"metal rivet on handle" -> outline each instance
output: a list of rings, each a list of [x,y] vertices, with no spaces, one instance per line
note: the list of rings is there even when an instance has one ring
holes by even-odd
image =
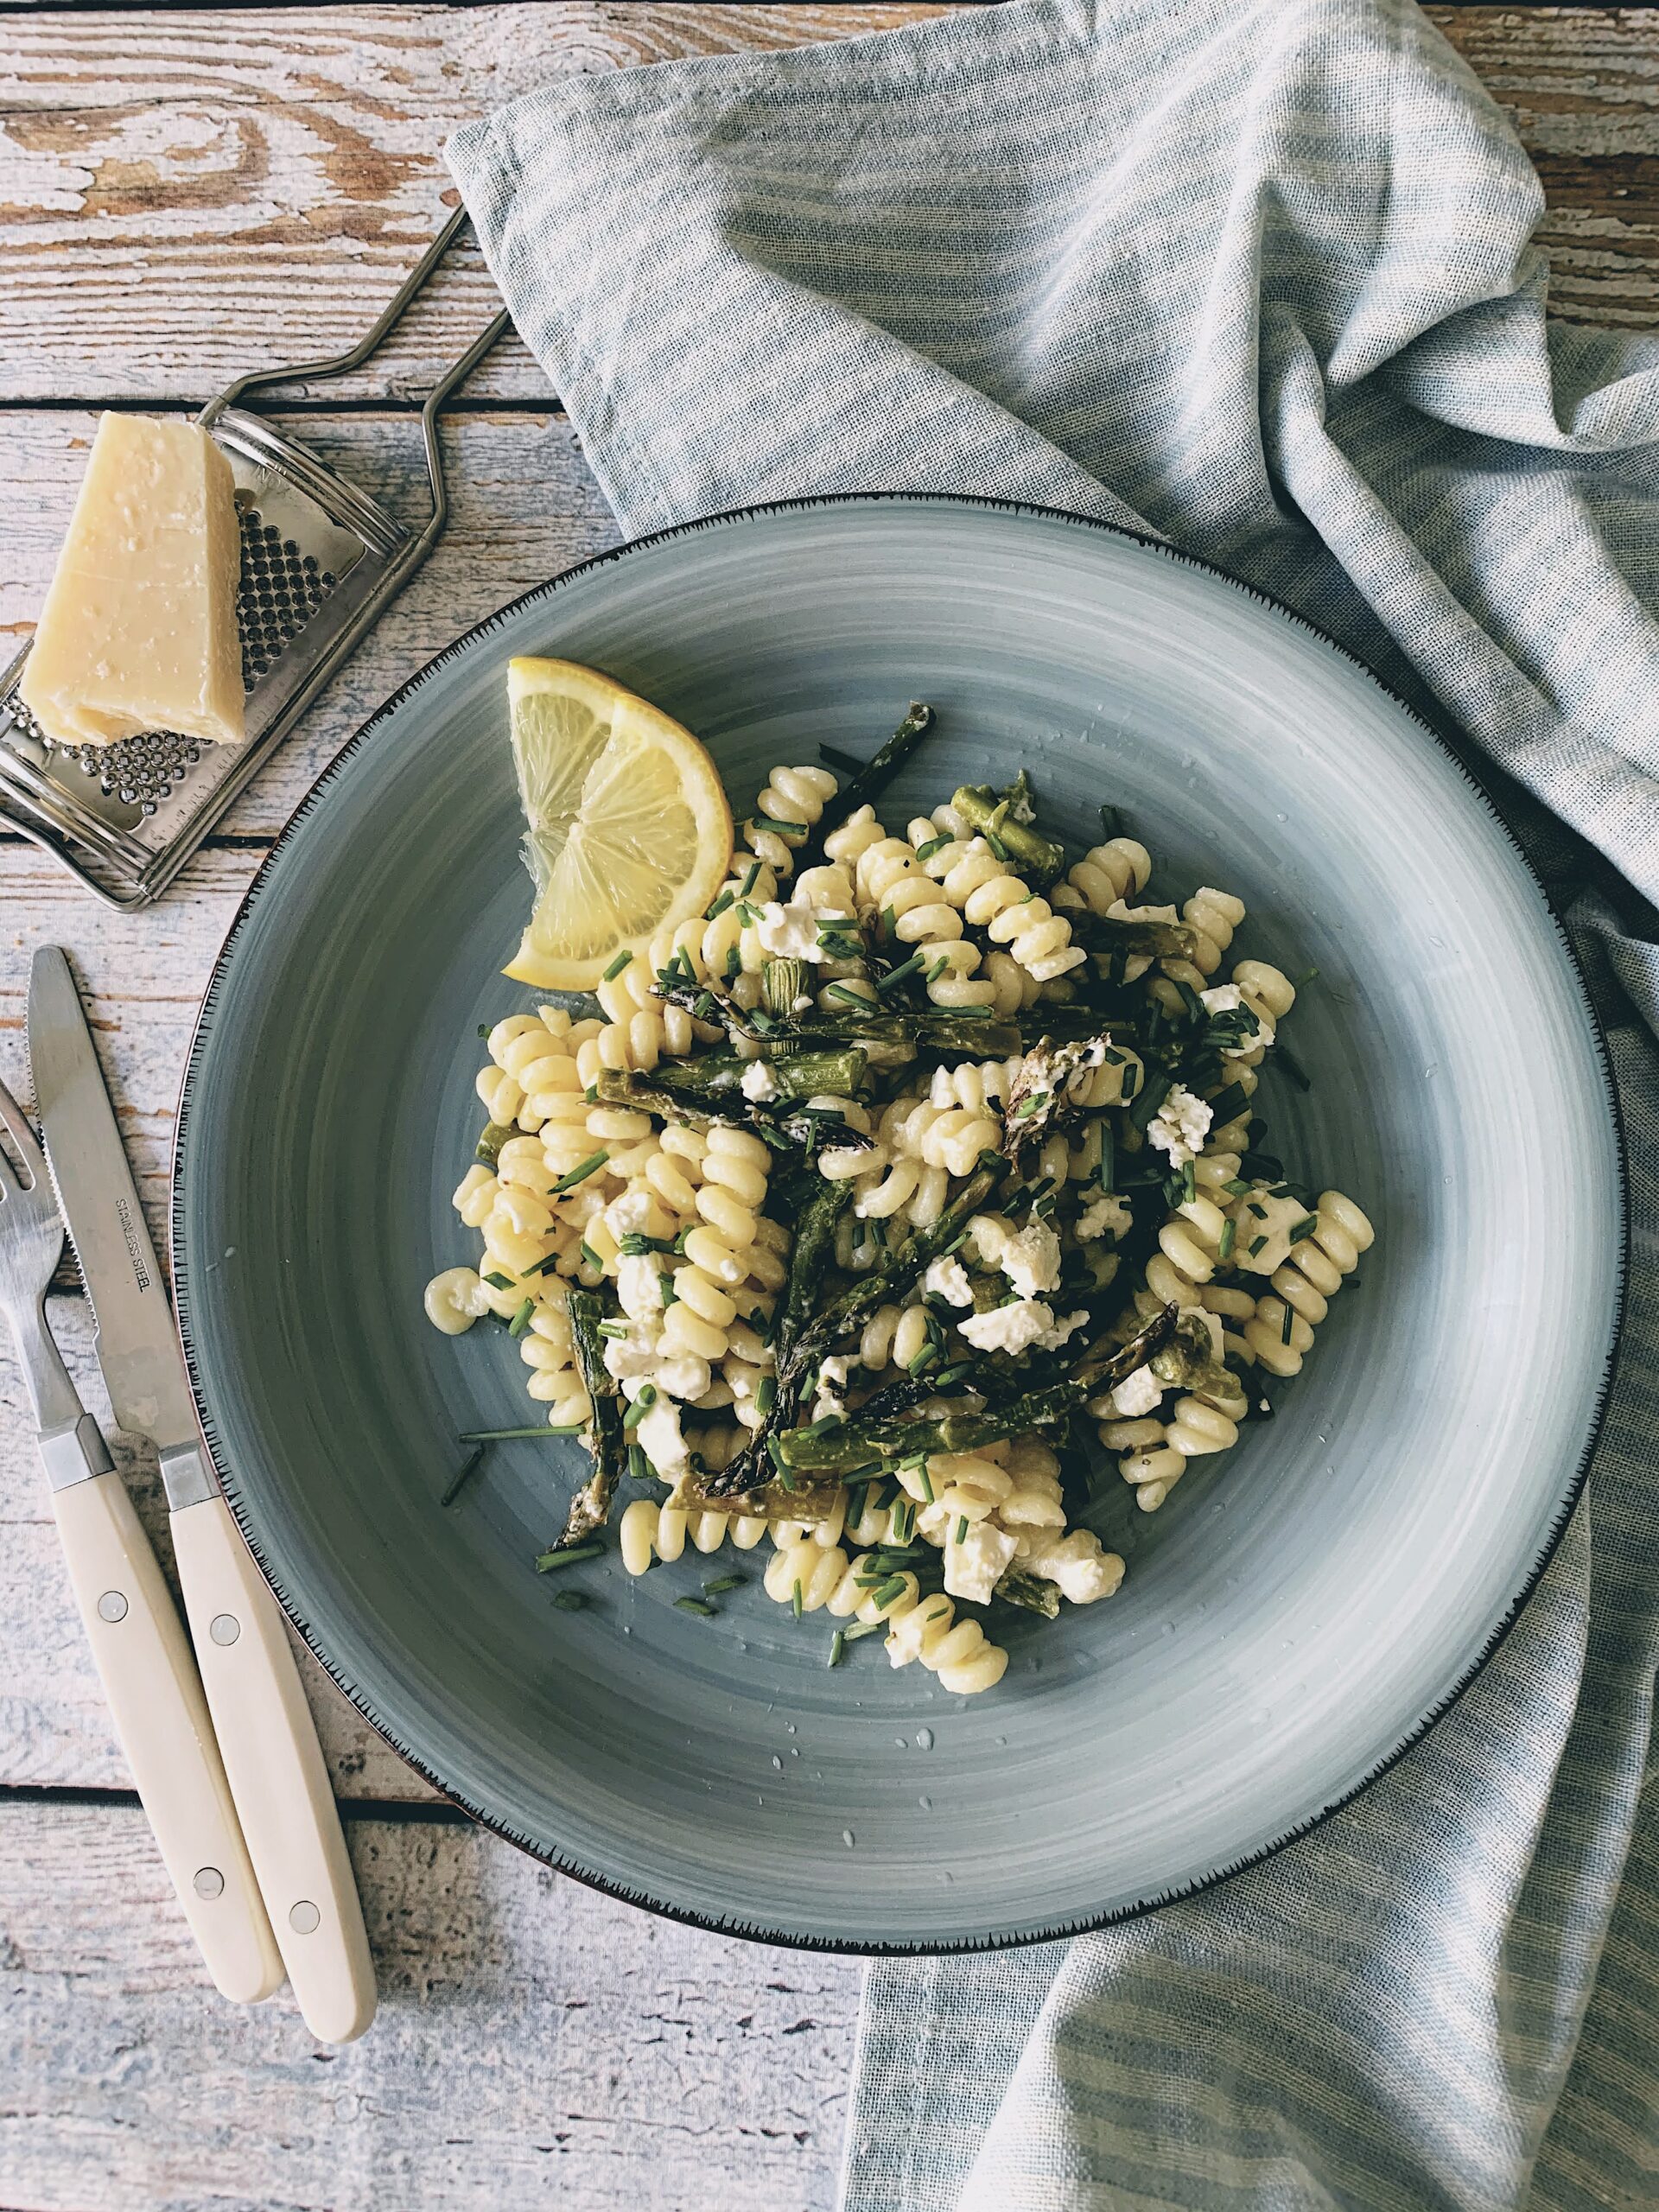
[[[107,1591],[98,1600],[97,1610],[99,1617],[107,1623],[113,1624],[120,1622],[128,1613],[128,1602],[124,1594],[118,1591]]]
[[[225,1887],[224,1877],[218,1868],[206,1866],[197,1871],[194,1878],[193,1886],[197,1895],[205,1899],[213,1899],[222,1894]]]
[[[314,1903],[302,1899],[291,1907],[289,1916],[290,1927],[297,1933],[307,1935],[315,1931],[320,1924],[321,1914]]]
[[[223,1646],[232,1645],[238,1639],[240,1633],[239,1623],[234,1615],[221,1613],[213,1618],[210,1624],[209,1635],[215,1643]]]

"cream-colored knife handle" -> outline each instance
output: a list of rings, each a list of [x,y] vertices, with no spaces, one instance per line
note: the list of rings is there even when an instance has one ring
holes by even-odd
[[[375,1979],[359,1898],[325,1763],[277,1605],[244,1542],[224,1498],[216,1495],[173,1512],[171,1526],[181,1581],[208,1700],[238,1812],[291,1986],[308,2027],[321,2040],[340,2044],[359,2037],[372,2020],[377,2003]]]
[[[283,1969],[241,1833],[194,1661],[170,1592],[118,1472],[106,1471],[52,1490],[53,1503],[76,1598],[124,1753],[187,1918],[218,1990],[236,2002],[257,2003],[281,1985]]]

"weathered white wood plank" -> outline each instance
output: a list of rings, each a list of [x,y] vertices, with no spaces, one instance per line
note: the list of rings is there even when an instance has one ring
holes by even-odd
[[[273,836],[339,747],[388,695],[462,631],[523,591],[618,541],[618,532],[566,420],[553,413],[456,416],[442,430],[451,503],[447,531],[429,560],[233,810],[223,829],[236,836]],[[19,641],[31,632],[83,472],[97,417],[92,412],[22,410],[5,417],[6,531],[0,532],[0,638]],[[413,522],[424,513],[424,479],[416,427],[407,418],[379,413],[276,418],[302,436],[330,465]],[[151,939],[172,915],[177,900],[173,893],[143,933]],[[74,894],[88,914],[103,912],[86,895]]]
[[[242,369],[340,351],[354,342],[457,200],[441,151],[456,125],[547,79],[666,58],[849,35],[944,10],[932,5],[631,5],[556,1],[469,10],[435,6],[51,16],[13,21],[0,73],[0,170],[9,183],[0,211],[0,397],[91,395],[202,400]],[[435,364],[455,356],[499,304],[476,257],[372,373],[365,389],[391,395],[430,381]],[[480,374],[475,391],[546,401],[547,380],[516,341]]]
[[[35,1455],[31,1424],[10,1337],[0,1328],[0,1804],[8,1786],[130,1789],[132,1782],[114,1740],[96,1671],[71,1596],[46,1487]],[[432,1803],[437,1796],[361,1718],[295,1637],[295,1645],[337,1791],[342,1798]],[[51,1324],[86,1404],[99,1415],[137,1504],[170,1577],[173,1565],[165,1503],[150,1447],[116,1431],[92,1351],[91,1311],[80,1295],[57,1295],[49,1301]]]
[[[597,2212],[823,2212],[832,2201],[860,1970],[855,1962],[769,1950],[679,1929],[581,1889],[462,1824],[346,1822],[383,1993],[379,2017],[363,2042],[333,2052],[310,2040],[284,1992],[258,2009],[226,2005],[207,1987],[140,1815],[130,1808],[7,1802],[0,1800],[0,2198],[10,2212],[458,2212],[558,2206]]]
[[[86,14],[49,10],[10,21],[0,81],[0,398],[104,397],[198,403],[241,369],[339,350],[356,340],[454,202],[440,148],[456,124],[550,77],[690,54],[850,35],[945,10],[930,4],[697,5],[559,0],[554,4]],[[1439,7],[1430,12],[1514,115],[1545,176],[1558,308],[1581,320],[1646,327],[1659,302],[1659,21],[1641,9]],[[488,276],[476,262],[453,280],[365,381],[366,391],[406,395],[461,350],[495,305]],[[480,374],[476,391],[546,403],[546,379],[516,341]]]

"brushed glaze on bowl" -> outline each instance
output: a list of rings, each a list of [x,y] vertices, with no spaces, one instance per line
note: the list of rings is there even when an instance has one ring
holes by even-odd
[[[216,971],[185,1085],[174,1200],[181,1313],[206,1431],[233,1505],[278,1593],[349,1694],[446,1791],[531,1851],[643,1904],[768,1939],[877,1949],[1017,1942],[1102,1922],[1199,1885],[1283,1840],[1379,1771],[1471,1675],[1539,1572],[1582,1473],[1617,1328],[1623,1240],[1618,1152],[1599,1039],[1561,934],[1507,832],[1452,756],[1395,699],[1319,634],[1217,572],[1092,523],[1006,505],[898,496],[793,504],[690,526],[589,563],[505,610],[436,660],[369,724],[306,801],[255,884]],[[1357,1198],[1378,1234],[1276,1414],[1144,1516],[1109,1468],[1094,1522],[1129,1559],[1118,1598],[1015,1630],[1004,1683],[965,1700],[865,1641],[830,1671],[823,1618],[797,1623],[759,1589],[763,1554],[685,1560],[630,1581],[615,1559],[544,1580],[531,1569],[582,1464],[569,1442],[499,1445],[456,1508],[438,1509],[464,1431],[532,1420],[517,1346],[490,1324],[448,1341],[423,1319],[426,1278],[477,1251],[448,1205],[477,1132],[477,1027],[534,1001],[502,977],[529,901],[506,730],[505,661],[517,652],[590,661],[681,718],[709,744],[741,815],[773,763],[814,760],[820,741],[867,754],[919,696],[940,721],[880,810],[893,826],[961,782],[1033,770],[1045,818],[1084,844],[1109,800],[1154,853],[1158,895],[1216,882],[1248,902],[1238,952],[1320,972],[1286,1027],[1313,1090],[1268,1076],[1262,1108],[1292,1174]],[[708,1621],[671,1602],[728,1568],[750,1577]],[[555,1610],[555,1586],[586,1588],[587,1611]]]

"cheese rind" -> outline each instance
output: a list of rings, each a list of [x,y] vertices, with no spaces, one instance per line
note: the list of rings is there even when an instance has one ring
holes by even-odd
[[[107,413],[101,419],[67,533],[19,684],[21,696],[47,737],[62,745],[110,744],[156,730],[223,743],[245,736],[244,694],[236,618],[240,538],[229,463],[207,434],[192,425]]]

